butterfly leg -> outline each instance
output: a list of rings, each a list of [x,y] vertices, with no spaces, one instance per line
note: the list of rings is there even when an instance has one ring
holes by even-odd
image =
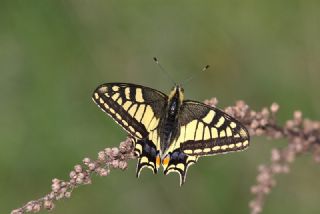
[[[159,151],[156,150],[156,146],[150,140],[146,139],[141,139],[143,140],[137,140],[135,143],[135,148],[134,150],[136,154],[138,157],[137,167],[136,172],[136,176],[139,177],[141,170],[146,167],[152,170],[154,174],[156,174],[158,169],[157,165],[157,156],[159,156]]]
[[[162,164],[164,168],[164,174],[166,175],[172,172],[176,172],[179,174],[180,178],[180,186],[185,182],[187,170],[188,170],[188,167],[196,162],[198,158],[197,156],[189,156],[187,155],[179,149],[177,149],[165,156],[162,160]]]

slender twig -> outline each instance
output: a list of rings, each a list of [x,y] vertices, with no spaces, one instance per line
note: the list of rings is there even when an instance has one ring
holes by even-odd
[[[237,119],[247,127],[251,136],[265,136],[271,139],[275,139],[284,138],[288,140],[288,145],[281,149],[272,149],[271,154],[271,163],[268,165],[262,165],[258,167],[257,184],[251,187],[251,191],[254,197],[249,204],[252,214],[257,214],[261,212],[267,195],[275,185],[275,174],[288,173],[290,165],[298,155],[305,153],[313,153],[315,162],[320,162],[320,122],[303,119],[301,112],[296,111],[292,120],[288,120],[283,127],[276,122],[276,116],[279,106],[275,103],[268,108],[264,108],[257,112],[250,109],[249,106],[242,101],[238,101],[235,106],[228,107],[224,110],[229,114]],[[99,152],[97,160],[91,160],[88,158],[83,158],[83,164],[76,165],[73,170],[69,173],[70,181],[65,181],[54,178],[52,181],[51,192],[39,199],[31,201],[19,208],[12,211],[11,214],[20,214],[30,212],[37,212],[42,209],[52,210],[54,207],[54,202],[61,199],[70,197],[74,189],[82,185],[91,184],[93,175],[105,176],[109,175],[111,169],[118,168],[124,170],[127,168],[127,162],[131,159],[135,159],[131,140],[129,138],[122,142],[119,147],[107,148]],[[208,105],[214,106],[218,103],[216,97],[205,101]]]
[[[251,187],[251,191],[254,197],[249,203],[251,214],[257,214],[262,212],[264,203],[267,196],[276,183],[275,174],[288,173],[290,169],[290,164],[294,162],[295,158],[300,155],[305,153],[309,153],[313,154],[314,160],[319,163],[320,161],[320,122],[307,119],[303,119],[301,111],[295,111],[292,120],[288,120],[283,126],[277,124],[276,117],[279,107],[276,103],[272,104],[270,108],[263,108],[259,113],[252,110],[242,101],[238,101],[235,106],[226,108],[225,111],[239,120],[248,128],[251,136],[265,136],[269,139],[285,138],[289,143],[282,149],[275,148],[271,150],[271,163],[268,165],[262,165],[258,166],[258,174],[256,178],[257,183]],[[215,99],[205,101],[214,105]]]
[[[12,211],[11,214],[20,214],[30,212],[38,212],[43,208],[51,211],[54,207],[54,202],[61,199],[70,197],[74,189],[80,186],[92,183],[92,175],[107,176],[109,175],[111,169],[120,169],[125,170],[127,167],[127,161],[136,158],[133,153],[132,141],[128,138],[128,139],[120,143],[119,147],[107,148],[102,151],[98,152],[98,157],[95,161],[88,158],[83,158],[83,164],[76,165],[73,170],[69,173],[70,181],[65,181],[54,178],[52,181],[51,192],[41,198],[36,200],[30,201],[21,207]]]

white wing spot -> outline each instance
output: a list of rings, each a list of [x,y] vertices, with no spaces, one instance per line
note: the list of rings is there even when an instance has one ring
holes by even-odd
[[[117,113],[116,112],[116,117],[118,120],[122,120],[121,115]]]
[[[101,93],[106,93],[108,91],[106,86],[103,86],[101,87],[97,90]]]
[[[116,92],[117,91],[119,91],[119,86],[114,86],[113,85],[112,90]]]
[[[141,163],[148,163],[149,161],[147,157],[141,157],[140,162]]]
[[[119,99],[118,97],[117,103],[120,105],[122,105],[122,101],[121,96]]]
[[[236,123],[235,122],[231,122],[230,124],[231,128],[234,128],[232,129],[236,128]]]
[[[210,139],[211,137],[210,131],[208,126],[205,127],[204,136],[204,140]]]
[[[141,88],[137,88],[136,91],[136,101],[139,102],[144,102],[143,96],[142,93],[142,89]]]
[[[131,88],[127,87],[125,89],[125,95],[127,100],[130,100],[130,89]]]
[[[128,126],[128,123],[124,120],[122,120],[122,122],[124,126]]]
[[[117,101],[117,98],[121,95],[119,93],[115,93],[111,98],[115,101],[116,99]]]
[[[211,149],[214,151],[216,151],[220,150],[220,146],[215,146]]]
[[[115,114],[115,110],[111,108],[110,107],[110,112],[113,114]]]
[[[133,102],[127,101],[121,106],[125,109],[123,110],[128,110],[129,106],[130,107],[132,103]]]
[[[218,132],[216,128],[212,127],[211,130],[212,139],[213,138],[218,138]]]
[[[221,146],[222,151],[223,150],[226,150],[228,147],[228,145],[225,145]]]
[[[131,126],[129,126],[129,130],[134,133],[135,131],[133,127]]]
[[[193,151],[195,152],[193,153],[198,154],[202,152],[202,149],[197,149]]]
[[[218,128],[224,124],[225,120],[226,119],[222,116],[221,116],[218,122],[215,126]]]
[[[192,154],[194,152],[191,150],[184,150],[184,153],[187,154]]]
[[[139,136],[137,137],[142,138],[142,135],[138,132],[134,133],[137,135],[135,136]]]
[[[205,153],[207,153],[211,151],[211,148],[204,148],[203,151]]]
[[[105,103],[104,102],[104,107],[107,109],[109,109],[109,106]]]
[[[228,147],[231,149],[235,147],[235,144],[230,144]]]
[[[208,124],[210,124],[212,121],[215,115],[215,113],[212,109],[211,111],[209,111],[207,115],[203,118],[203,121]]]
[[[183,172],[185,168],[185,167],[183,163],[180,163],[176,165],[177,168],[182,170]]]
[[[240,132],[241,137],[244,137],[242,138],[247,137],[246,131],[243,129],[241,129]]]
[[[226,133],[223,129],[220,133],[220,138],[227,136],[226,135]]]
[[[137,149],[140,153],[141,155],[142,151],[142,147],[141,144],[137,144],[135,145],[135,149]]]
[[[227,137],[231,137],[232,136],[232,132],[230,127],[227,127],[226,130]]]

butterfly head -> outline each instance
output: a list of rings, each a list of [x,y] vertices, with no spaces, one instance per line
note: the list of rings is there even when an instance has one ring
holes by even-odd
[[[169,95],[169,100],[176,100],[181,104],[183,102],[184,98],[184,89],[179,85],[175,85],[172,89]]]

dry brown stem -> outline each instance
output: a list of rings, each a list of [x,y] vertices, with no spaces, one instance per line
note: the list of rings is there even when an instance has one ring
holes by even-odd
[[[276,123],[276,113],[280,107],[275,103],[268,108],[264,108],[258,112],[251,110],[247,104],[242,101],[238,101],[235,106],[227,107],[225,111],[243,123],[248,129],[251,136],[265,136],[271,139],[284,138],[288,140],[287,146],[281,149],[272,149],[271,154],[271,163],[268,165],[262,165],[258,167],[257,183],[251,187],[251,191],[254,197],[249,204],[252,214],[257,214],[262,211],[265,199],[268,194],[275,185],[275,174],[288,173],[290,169],[290,165],[298,155],[309,152],[312,153],[315,161],[320,163],[320,122],[304,119],[300,111],[295,112],[292,120],[288,120],[283,127]],[[127,168],[127,161],[136,158],[133,153],[132,141],[129,138],[121,143],[119,147],[107,148],[99,152],[97,160],[92,160],[88,158],[83,158],[83,164],[76,165],[73,170],[69,173],[70,181],[65,181],[54,178],[52,181],[51,192],[39,199],[28,202],[20,208],[13,210],[11,214],[20,214],[30,212],[37,212],[43,209],[52,210],[54,207],[54,202],[61,199],[71,197],[72,191],[76,188],[82,185],[91,184],[93,175],[105,176],[109,175],[111,169],[119,168],[123,170]],[[214,106],[218,103],[216,97],[205,101],[208,105]]]
[[[263,108],[259,113],[252,110],[242,101],[238,101],[235,106],[226,108],[225,111],[239,120],[248,128],[251,136],[265,136],[269,139],[276,139],[283,138],[287,140],[288,144],[283,148],[273,148],[271,151],[271,163],[268,165],[262,165],[258,166],[258,174],[256,178],[257,183],[251,187],[251,192],[255,197],[248,203],[252,214],[257,214],[262,212],[264,203],[267,196],[276,183],[275,178],[275,174],[288,173],[290,169],[290,164],[294,162],[296,157],[305,153],[312,153],[313,157],[316,162],[320,162],[320,121],[312,121],[308,119],[304,119],[300,111],[295,111],[293,115],[293,119],[286,121],[285,125],[281,126],[276,122],[276,114],[279,109],[278,104],[274,103],[268,108]],[[206,101],[209,104],[214,105],[216,98]]]
[[[128,160],[136,158],[133,153],[132,143],[130,139],[128,139],[120,143],[119,147],[107,148],[102,151],[98,152],[98,156],[96,160],[92,160],[88,158],[83,158],[83,164],[76,165],[73,170],[69,173],[70,181],[65,181],[54,178],[52,181],[51,192],[41,198],[36,200],[30,201],[21,207],[12,211],[11,214],[20,214],[30,212],[36,213],[42,209],[52,210],[54,207],[54,202],[61,199],[70,197],[74,189],[82,185],[91,184],[93,175],[105,176],[109,175],[111,169],[120,169],[125,170],[127,167],[127,162]]]

